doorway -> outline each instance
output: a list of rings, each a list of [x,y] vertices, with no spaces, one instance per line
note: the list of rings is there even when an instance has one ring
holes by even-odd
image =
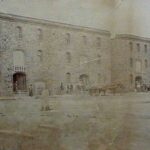
[[[140,76],[136,76],[135,78],[135,82],[141,83],[142,85],[142,77]]]
[[[88,87],[89,83],[89,76],[87,74],[83,74],[79,76],[79,78],[81,85],[82,86],[84,90]]]
[[[135,79],[135,88],[138,89],[139,92],[141,90],[142,82],[142,77],[140,76],[136,76]]]
[[[22,72],[18,72],[14,74],[13,75],[13,90],[14,92],[21,91],[25,91],[26,89],[26,74]]]

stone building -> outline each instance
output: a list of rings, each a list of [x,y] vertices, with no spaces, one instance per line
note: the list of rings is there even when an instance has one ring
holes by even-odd
[[[53,22],[49,21],[18,16],[5,14],[1,13],[0,16],[0,85],[0,89],[1,95],[10,95],[18,91],[24,92],[28,90],[29,85],[33,84],[33,89],[35,94],[40,94],[41,90],[47,86],[53,94],[59,94],[62,85],[65,92],[66,92],[68,86],[72,85],[74,90],[78,85],[82,85],[85,89],[89,87],[97,85],[102,86],[111,83],[111,45],[110,32],[108,31],[101,30],[65,24]]]
[[[105,85],[109,85],[112,83],[120,82],[125,86],[127,90],[134,90],[138,84],[150,84],[150,73],[149,60],[150,56],[149,51],[150,43],[150,39],[128,34],[118,34],[112,38],[109,31],[72,25],[25,17],[0,13],[0,95],[11,95],[17,91],[27,92],[30,85],[33,85],[34,94],[39,95],[43,88],[47,86],[52,94],[61,94],[63,89],[63,93],[69,93],[76,90],[78,86],[81,86],[83,91],[92,86],[97,86],[101,87]]]
[[[150,83],[150,68],[149,64],[150,52],[150,39],[137,36],[133,35],[125,34],[119,34],[121,35],[117,35],[112,41],[113,44],[112,49],[112,82],[116,82],[119,81],[123,83],[127,90],[131,90],[131,91],[135,89],[138,83],[142,85],[149,85]]]

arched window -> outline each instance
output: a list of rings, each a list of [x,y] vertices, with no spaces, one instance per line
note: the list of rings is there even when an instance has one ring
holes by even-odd
[[[85,36],[82,36],[83,40],[83,43],[86,44],[87,44],[87,36],[83,35]]]
[[[43,59],[43,54],[42,50],[38,50],[37,53],[37,55],[40,61],[44,60]]]
[[[14,70],[17,71],[24,71],[25,63],[24,53],[21,51],[17,50],[13,52],[13,62]]]
[[[142,71],[142,65],[141,60],[136,60],[135,67],[135,69],[137,73],[141,73]]]
[[[42,40],[43,38],[43,34],[42,29],[39,28],[37,31],[38,40]]]
[[[71,73],[67,72],[69,73],[66,73],[66,82],[69,83],[71,82]]]
[[[130,58],[130,67],[133,67],[133,58]]]
[[[66,52],[66,57],[67,63],[71,63],[71,53],[70,52]]]
[[[97,37],[97,47],[100,47],[101,45],[101,38],[99,37]]]
[[[100,83],[101,83],[101,74],[99,72],[97,75],[97,82]]]
[[[137,51],[140,52],[140,45],[141,44],[137,43]]]
[[[146,54],[147,52],[147,45],[145,43],[144,48]]]
[[[146,58],[145,60],[145,68],[149,67],[148,66],[148,62]]]
[[[0,35],[2,31],[2,24],[0,22]]]
[[[14,51],[13,54],[13,59],[14,65],[20,66],[24,66],[24,53],[23,52],[18,50],[19,51]]]
[[[2,71],[2,66],[0,64],[0,81],[1,83]]]
[[[133,50],[133,43],[131,42],[129,42],[129,47],[131,53]]]
[[[131,73],[129,77],[130,79],[130,83],[132,86],[133,82],[133,75]]]
[[[71,37],[70,33],[66,33],[66,43],[69,44],[70,44],[70,41]]]
[[[89,76],[86,74],[81,74],[79,77],[80,82],[85,86],[87,86],[89,83]]]
[[[22,28],[19,26],[17,26],[16,29],[17,34],[17,38],[22,38]]]

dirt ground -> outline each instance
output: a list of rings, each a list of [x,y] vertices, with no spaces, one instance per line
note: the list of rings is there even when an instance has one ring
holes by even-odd
[[[85,95],[79,96],[74,96],[68,95],[52,97],[49,98],[49,102],[51,110],[49,111],[41,111],[41,101],[40,99],[24,96],[15,100],[4,100],[0,101],[0,149],[3,148],[7,150],[11,149],[22,150],[84,150],[150,150],[150,145],[149,143],[150,137],[149,133],[150,129],[150,98],[149,100],[150,93],[131,93],[112,96],[101,96],[93,97]]]

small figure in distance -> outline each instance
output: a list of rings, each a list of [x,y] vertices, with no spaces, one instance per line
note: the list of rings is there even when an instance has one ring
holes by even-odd
[[[42,107],[41,105],[41,111],[47,111],[51,110],[49,104],[49,91],[46,87],[45,89],[43,89],[41,97],[41,103]]]
[[[29,96],[31,96],[32,98],[33,94],[33,88],[32,84],[30,84],[29,89]]]

